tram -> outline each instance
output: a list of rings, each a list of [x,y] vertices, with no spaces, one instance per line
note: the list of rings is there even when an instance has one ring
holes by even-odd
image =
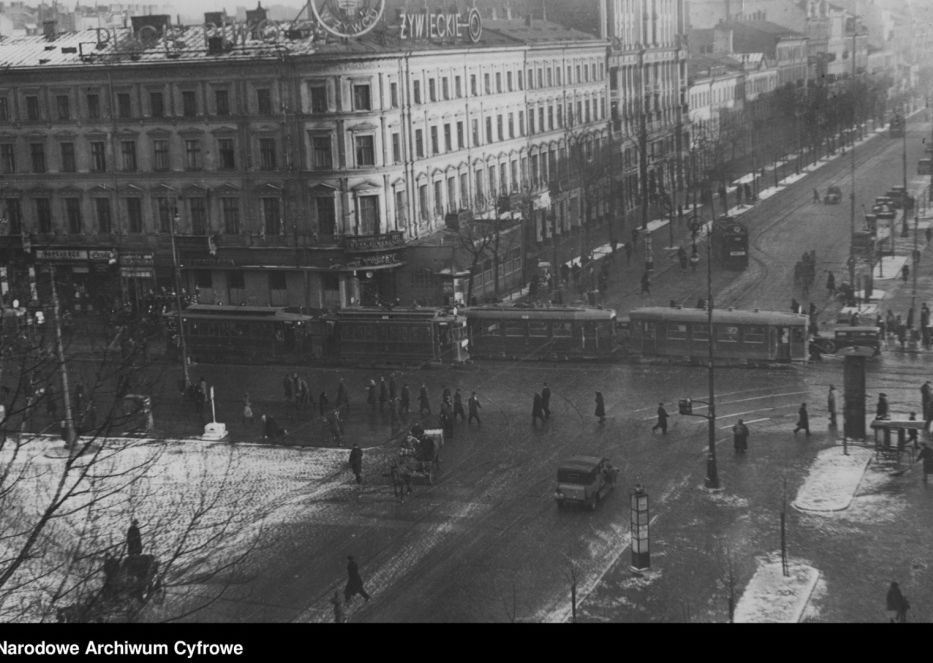
[[[531,360],[535,359],[560,360],[605,358],[613,355],[619,348],[616,336],[616,313],[613,309],[593,308],[534,308],[489,306],[464,308],[469,334],[471,355],[478,358]]]
[[[728,309],[713,309],[713,355],[716,360],[736,360],[754,362],[781,362],[804,361],[808,358],[806,336],[808,319],[806,315],[763,311],[743,311]],[[700,308],[646,307],[630,311],[630,327],[632,347],[636,352],[648,357],[674,357],[690,359],[704,359],[708,357],[709,347],[708,310]]]
[[[337,311],[324,317],[326,328],[325,355],[347,363],[422,362],[459,363],[468,360],[466,328],[466,318],[455,310],[439,308],[393,309],[371,308],[350,308]]]
[[[745,223],[728,216],[722,216],[713,223],[712,232],[712,252],[715,263],[728,270],[743,270],[747,268],[749,259],[749,248],[748,229]]]
[[[303,363],[310,359],[315,345],[313,341],[314,327],[320,324],[314,316],[290,312],[283,307],[225,306],[193,304],[181,312],[188,354],[192,361],[198,362],[265,363]],[[170,318],[175,319],[177,314],[171,313]],[[320,351],[320,338],[316,345]]]
[[[894,138],[900,138],[904,137],[906,128],[906,120],[903,115],[897,114],[892,117],[889,127],[889,137]]]

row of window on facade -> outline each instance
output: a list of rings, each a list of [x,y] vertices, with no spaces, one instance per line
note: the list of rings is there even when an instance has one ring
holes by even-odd
[[[108,167],[108,142],[103,140],[90,140],[85,163],[79,164],[75,144],[71,141],[59,141],[58,172],[91,172],[104,172],[115,169],[126,172],[141,170],[137,139],[117,140],[119,163],[116,168]],[[236,139],[232,137],[214,138],[216,148],[211,164],[206,164],[202,138],[183,138],[183,166],[185,170],[201,170],[212,164],[216,170],[238,170],[238,155]],[[430,156],[468,148],[463,121],[429,126]],[[486,144],[525,136],[525,112],[498,114],[495,119],[495,132],[492,115],[485,118],[485,140]],[[334,169],[333,134],[315,131],[309,133],[311,169]],[[531,134],[559,129],[564,126],[563,104],[538,107],[536,116],[530,111],[528,127]],[[378,165],[375,136],[371,134],[353,134],[353,161],[351,167],[370,167]],[[171,141],[167,138],[151,139],[147,170],[162,172],[172,170]],[[277,139],[273,138],[260,138],[256,141],[258,148],[257,170],[270,171],[280,167]],[[46,173],[49,169],[46,142],[32,138],[28,144],[30,168],[32,173]],[[595,99],[576,101],[576,117],[587,123],[605,118],[605,99],[598,105]],[[0,143],[0,170],[5,174],[19,173],[16,143]],[[391,163],[401,164],[403,152],[401,134],[395,131],[391,135]],[[427,157],[423,128],[415,129],[415,158]],[[482,145],[479,119],[472,119],[472,146]],[[574,125],[573,102],[568,102],[566,117],[570,126]],[[443,129],[443,144],[439,131]]]
[[[275,103],[272,88],[254,88],[254,97],[244,108],[240,109],[228,88],[213,89],[213,103],[210,110],[198,90],[182,89],[176,94],[168,94],[163,90],[149,90],[145,97],[147,104],[144,110],[141,98],[128,91],[119,91],[114,94],[111,109],[107,95],[95,90],[84,94],[79,112],[75,112],[75,95],[67,92],[41,93],[37,91],[21,93],[17,96],[0,92],[0,123],[16,120],[35,121],[70,121],[78,119],[99,120],[111,118],[134,119],[142,117],[161,118],[170,116],[197,117],[208,113],[223,117],[247,113],[270,117],[283,113],[284,105]],[[435,78],[427,78],[428,94],[423,98],[420,79],[412,82],[412,96],[415,104],[451,99],[450,77],[440,79],[440,92]],[[336,106],[336,99],[331,101],[326,81],[314,81],[308,84],[309,112],[313,114],[327,113]],[[604,63],[567,65],[566,83],[577,82],[599,81],[604,78]],[[527,76],[529,90],[547,86],[562,86],[561,66],[537,68],[537,87],[535,83],[535,70],[529,68]],[[368,111],[374,110],[371,83],[355,81],[350,84],[351,110]],[[514,91],[516,81],[519,90],[523,88],[521,72],[507,71],[504,86],[502,72],[495,72],[495,93]],[[398,83],[392,82],[390,86],[390,103],[392,107],[400,107]],[[489,72],[483,74],[484,94],[493,94],[492,78]],[[477,74],[470,74],[470,96],[479,96]],[[462,98],[461,76],[454,76],[454,98]],[[15,106],[11,103],[14,98],[21,102]],[[18,111],[14,117],[13,108]]]
[[[88,150],[77,151],[75,141],[58,141],[58,164],[50,164],[47,158],[47,141],[28,138],[29,171],[25,171],[21,166],[16,143],[10,142],[0,143],[0,171],[4,174],[14,174],[18,172],[46,173],[50,170],[61,172],[105,172],[112,170],[135,172],[139,170],[166,171],[173,170],[173,160],[170,140],[166,138],[152,139],[150,143],[150,151],[147,155],[139,155],[137,139],[118,140],[115,149],[119,157],[119,164],[112,164],[108,142],[104,140],[88,140]],[[235,138],[215,138],[216,152],[212,157],[215,170],[236,170],[238,158]],[[183,143],[183,170],[202,170],[206,166],[203,142],[201,138],[184,138]],[[260,138],[256,141],[258,149],[257,169],[265,171],[275,170],[280,167],[277,139],[272,138]],[[141,167],[141,156],[148,157],[147,167]]]
[[[81,108],[76,109],[74,94],[61,92],[49,95],[37,93],[24,93],[20,95],[21,104],[15,107],[20,111],[13,117],[10,93],[0,93],[0,122],[9,122],[14,120],[37,121],[69,121],[78,119],[99,120],[112,118],[125,119],[134,119],[142,116],[141,103],[132,92],[118,92],[113,95],[113,108],[108,102],[109,95],[94,91],[83,94]],[[168,95],[163,91],[148,91],[147,102],[147,117],[160,118],[171,116],[196,117],[202,114],[203,105],[197,90],[183,90],[177,95]],[[258,88],[249,110],[261,116],[275,116],[278,112],[273,101],[273,91],[268,88]],[[212,113],[220,117],[238,114],[228,89],[214,89]]]

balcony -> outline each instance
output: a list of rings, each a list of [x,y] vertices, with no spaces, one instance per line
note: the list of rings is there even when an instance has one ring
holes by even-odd
[[[400,231],[392,231],[388,233],[378,235],[344,236],[342,242],[344,250],[357,253],[362,252],[375,252],[389,250],[404,247],[405,243],[404,233]]]

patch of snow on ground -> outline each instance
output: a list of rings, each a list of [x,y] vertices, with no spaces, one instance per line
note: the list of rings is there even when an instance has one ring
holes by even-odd
[[[837,445],[820,452],[810,469],[807,477],[792,505],[800,511],[839,511],[848,508],[854,497],[867,467],[873,456],[873,452],[869,449],[849,446],[848,455],[844,455],[842,448]]]
[[[795,623],[800,621],[820,574],[804,560],[792,559],[788,560],[788,577],[783,576],[782,566],[779,554],[773,554],[767,557],[758,559],[758,567],[739,601],[734,614],[734,623]]]
[[[728,494],[724,492],[709,492],[708,495],[709,499],[721,506],[737,508],[748,508],[748,499],[732,494]]]
[[[801,617],[801,622],[815,622],[819,621],[821,613],[820,604],[827,594],[827,585],[822,575],[818,580],[811,594],[810,599]]]

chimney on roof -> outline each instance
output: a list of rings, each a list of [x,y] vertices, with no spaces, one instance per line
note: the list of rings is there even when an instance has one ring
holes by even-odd
[[[57,26],[56,21],[53,20],[43,21],[43,30],[44,38],[48,41],[54,41],[56,37],[57,31]]]

